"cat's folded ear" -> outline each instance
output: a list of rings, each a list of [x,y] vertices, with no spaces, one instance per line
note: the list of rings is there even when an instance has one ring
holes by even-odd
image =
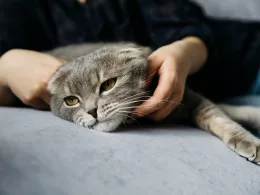
[[[56,94],[54,93],[58,91],[58,89],[60,89],[63,85],[65,80],[68,76],[69,75],[69,71],[67,70],[58,69],[56,72],[50,79],[47,86],[47,89],[50,94]]]
[[[147,59],[149,55],[153,52],[151,48],[149,47],[142,46],[141,48],[140,46],[141,51],[142,51],[144,56],[145,56]]]
[[[142,46],[136,45],[138,44],[131,43],[130,44],[126,44],[125,47],[121,48],[118,52],[117,54],[120,55],[126,55],[131,58],[135,58],[140,57],[148,58],[148,56],[152,53],[152,49],[148,47]]]

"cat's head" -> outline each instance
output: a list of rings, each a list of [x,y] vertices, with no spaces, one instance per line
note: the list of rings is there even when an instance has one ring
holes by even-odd
[[[136,44],[127,44],[123,45],[106,46],[92,53],[69,62],[60,67],[50,80],[48,85],[48,89],[52,95],[51,104],[51,110],[58,116],[62,118],[73,122],[81,126],[87,127],[99,131],[107,132],[115,130],[118,127],[126,120],[134,107],[141,103],[141,99],[146,95],[145,89],[147,68],[147,57],[151,52],[150,48],[134,45]]]

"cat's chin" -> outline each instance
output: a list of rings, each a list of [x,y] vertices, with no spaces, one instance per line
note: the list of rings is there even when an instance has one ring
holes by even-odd
[[[122,121],[123,120],[113,119],[109,119],[111,120],[102,121],[97,123],[92,126],[92,129],[100,132],[112,132],[114,131],[121,125]]]

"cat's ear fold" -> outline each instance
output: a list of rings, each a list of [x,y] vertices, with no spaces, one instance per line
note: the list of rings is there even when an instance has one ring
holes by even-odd
[[[144,55],[145,55],[146,58],[148,58],[148,56],[154,51],[149,47],[141,47],[141,51],[142,50]]]
[[[152,52],[152,49],[148,47],[140,46],[139,46],[135,44],[127,44],[126,47],[123,48],[118,51],[118,55],[126,55],[130,58],[134,58],[143,57],[147,58]]]
[[[57,71],[50,79],[47,86],[47,90],[48,90],[50,94],[54,94],[61,86],[63,86],[65,80],[68,75],[68,71],[57,70]]]

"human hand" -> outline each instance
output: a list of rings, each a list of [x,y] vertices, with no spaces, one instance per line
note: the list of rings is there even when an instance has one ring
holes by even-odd
[[[33,107],[39,109],[49,109],[50,95],[47,90],[47,84],[50,78],[55,72],[58,67],[62,65],[63,61],[52,56],[42,53],[33,51],[18,49],[14,49],[5,53],[0,59],[0,86],[10,89],[12,93],[16,96],[25,104]]]
[[[202,65],[206,61],[207,55],[207,50],[205,46],[200,39],[193,37],[189,37],[184,39],[162,47],[153,52],[148,58],[148,71],[147,75],[148,81],[148,85],[154,76],[157,74],[159,77],[158,85],[154,91],[153,96],[136,108],[133,112],[134,116],[139,117],[146,115],[148,115],[155,120],[161,120],[167,117],[180,103],[183,97],[187,76],[197,71]]]

